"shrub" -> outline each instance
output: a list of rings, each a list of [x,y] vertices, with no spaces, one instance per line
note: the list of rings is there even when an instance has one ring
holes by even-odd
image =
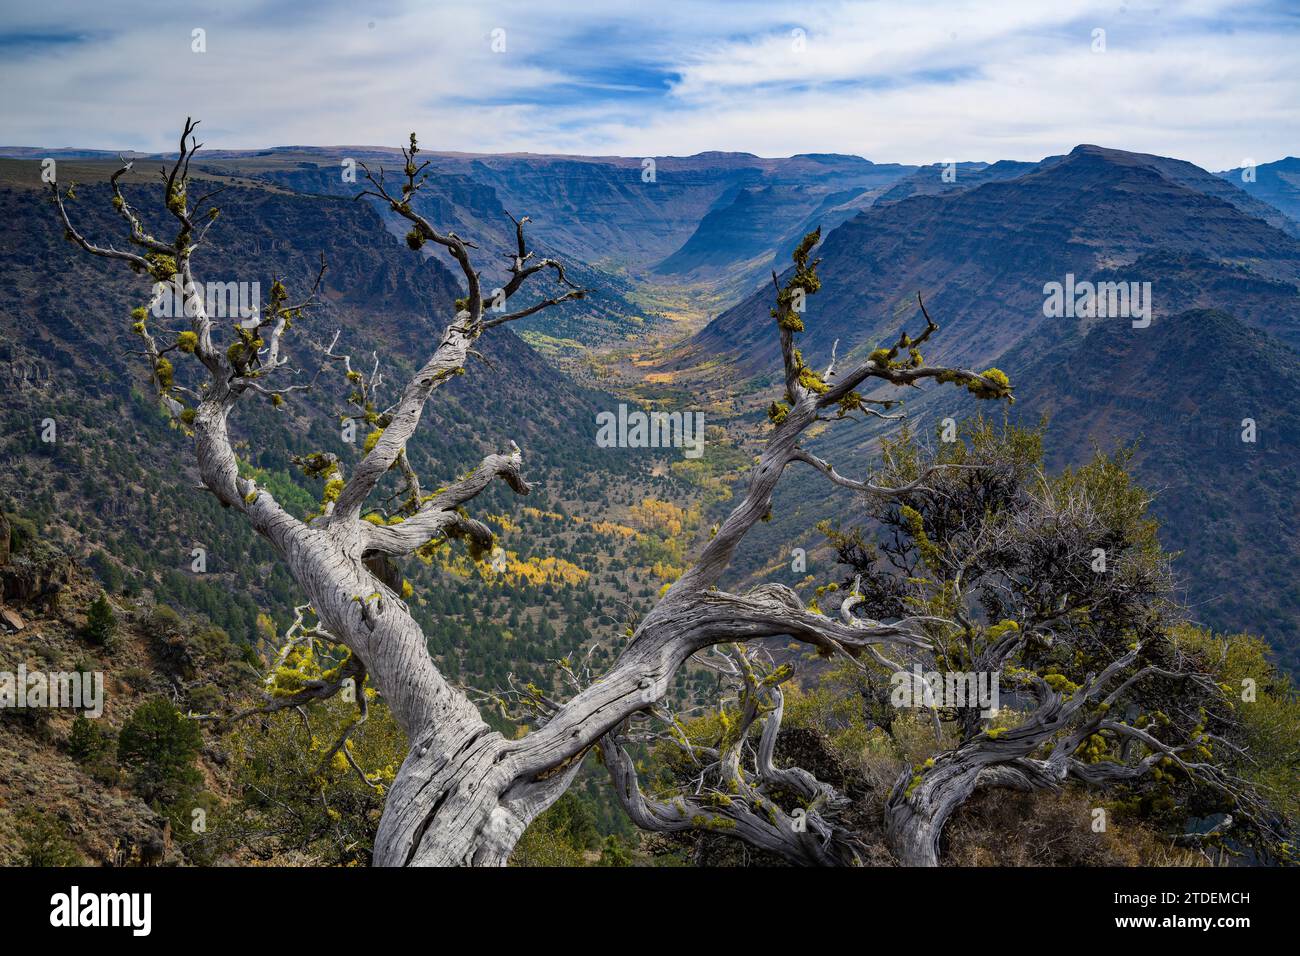
[[[310,705],[311,726],[309,730],[296,712],[282,711],[263,720],[238,723],[227,739],[231,757],[232,782],[239,796],[219,829],[209,822],[205,853],[247,852],[257,859],[272,861],[298,855],[321,865],[369,865],[375,831],[384,805],[384,790],[407,754],[407,742],[382,700],[370,698],[369,720],[350,737],[349,753],[379,789],[364,783],[340,755],[325,765],[322,758],[342,731],[355,720],[357,708],[338,697]]]
[[[102,590],[100,594],[90,605],[86,629],[86,636],[95,645],[108,646],[115,636],[117,625],[117,620],[107,596]]]
[[[151,637],[158,639],[169,637],[178,633],[182,630],[183,624],[179,614],[169,606],[160,603],[152,611],[147,622],[147,630]]]
[[[8,519],[10,531],[10,549],[14,554],[23,551],[31,543],[37,541],[39,537],[36,525],[33,521],[16,515],[8,515]]]
[[[106,590],[112,593],[118,593],[124,588],[125,580],[122,572],[103,550],[97,550],[90,556],[89,563],[92,569],[104,584]]]
[[[511,865],[529,867],[573,867],[588,865],[584,852],[603,846],[594,815],[588,803],[572,791],[568,791],[532,822],[517,844],[510,860]],[[615,862],[612,854],[607,865],[629,865]]]
[[[201,630],[195,637],[194,641],[200,651],[204,656],[216,660],[224,660],[232,656],[234,652],[230,635],[223,629],[214,625]]]
[[[146,689],[153,681],[153,673],[145,668],[133,666],[125,668],[120,672],[121,680],[129,687],[137,692]]]
[[[30,807],[20,817],[16,830],[21,845],[20,858],[22,865],[30,867],[66,867],[83,865],[82,857],[64,829],[50,813],[42,813]]]
[[[193,763],[202,746],[201,734],[196,723],[183,717],[171,703],[164,698],[154,697],[138,706],[121,729],[118,744],[118,763],[131,774],[135,789],[147,800],[159,800],[165,805],[171,804],[198,788],[203,778]]]
[[[189,695],[189,706],[194,713],[205,714],[214,713],[220,709],[224,699],[222,691],[216,686],[212,684],[205,684],[190,690]]]
[[[597,865],[603,867],[629,867],[633,865],[633,857],[617,835],[611,834],[605,838],[601,854]]]
[[[87,763],[102,755],[108,748],[109,741],[107,735],[99,729],[95,722],[79,714],[74,720],[66,744],[69,754],[78,762]]]

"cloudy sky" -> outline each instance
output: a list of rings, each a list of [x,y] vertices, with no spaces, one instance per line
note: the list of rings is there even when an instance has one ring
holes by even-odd
[[[431,0],[237,0],[189,5],[171,0],[9,2],[0,23],[0,145],[170,149],[185,115],[200,117],[208,147],[257,148],[275,145],[396,145],[414,128],[428,148],[658,156],[730,149],[777,157],[802,152],[850,152],[878,161],[1038,159],[1085,142],[1185,158],[1213,170],[1300,154],[1300,2],[1228,2],[1224,0],[987,0],[981,3],[939,0],[834,3],[569,0],[510,2]],[[202,30],[206,51],[195,52],[194,30]]]

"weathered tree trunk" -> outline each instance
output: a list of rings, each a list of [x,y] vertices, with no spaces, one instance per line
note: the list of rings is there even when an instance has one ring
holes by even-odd
[[[1053,787],[1054,783],[1046,774],[1029,773],[1010,767],[994,765],[996,761],[1008,759],[1001,755],[958,750],[939,757],[933,767],[922,769],[919,774],[911,769],[904,770],[896,782],[886,803],[885,817],[886,837],[890,850],[902,866],[939,866],[940,844],[945,828],[953,815],[977,789],[984,787],[1004,787],[1024,790]]]
[[[994,733],[981,733],[919,767],[902,771],[886,803],[886,838],[892,852],[903,866],[937,866],[942,834],[953,813],[981,787],[1002,787],[1025,791],[1056,789],[1070,776],[1091,783],[1113,782],[1142,775],[1156,756],[1134,767],[1108,763],[1092,765],[1081,762],[1073,755],[1081,742],[1099,727],[1108,725],[1103,707],[1082,723],[1072,723],[1101,693],[1108,683],[1136,660],[1140,652],[1136,648],[1111,663],[1087,685],[1064,697],[1036,675],[1032,682],[1038,705],[1018,726]],[[1106,699],[1110,701],[1138,678],[1132,677]],[[1041,759],[1029,756],[1050,744],[1051,753]]]
[[[791,462],[804,462],[841,487],[886,495],[906,493],[927,476],[904,488],[882,488],[844,477],[797,444],[811,423],[866,406],[855,389],[872,379],[903,387],[934,378],[1005,397],[1007,385],[964,370],[896,361],[903,348],[919,346],[938,328],[930,319],[919,339],[902,335],[892,349],[878,349],[834,381],[834,359],[821,377],[806,365],[794,344],[804,295],[820,287],[810,255],[820,231],[807,235],[794,254],[795,274],[777,294],[786,401],[770,410],[775,428],[751,474],[747,493],[690,567],[643,620],[612,669],[564,703],[550,702],[541,724],[523,739],[508,740],[488,727],[469,698],[445,680],[428,653],[425,638],[401,598],[368,564],[383,556],[401,558],[448,536],[470,539],[473,554],[492,543],[491,531],[462,508],[497,477],[526,495],[520,452],[488,456],[472,474],[426,497],[405,454],[432,391],[464,370],[473,345],[486,330],[587,294],[568,280],[559,261],[535,258],[524,243],[523,219],[515,220],[518,249],[504,287],[485,299],[466,243],[452,233],[440,234],[409,203],[424,181],[414,134],[403,153],[405,181],[398,196],[366,169],[367,194],[413,224],[408,240],[415,248],[430,241],[444,248],[460,266],[466,290],[433,353],[403,389],[397,402],[381,414],[369,399],[374,382],[352,370],[349,358],[324,348],[325,361],[342,363],[360,395],[373,440],[346,482],[335,456],[312,456],[329,469],[323,513],[304,522],[288,514],[267,491],[239,475],[226,421],[242,396],[262,397],[275,405],[311,384],[294,383],[281,340],[310,300],[290,306],[279,282],[259,314],[242,321],[230,346],[213,342],[213,325],[191,271],[191,259],[216,217],[196,225],[188,196],[188,169],[197,144],[193,122],[186,120],[177,160],[166,178],[166,209],[179,225],[170,243],[148,233],[118,186],[130,162],[111,177],[114,205],[129,229],[132,251],[94,244],[75,229],[55,182],[50,189],[70,241],[94,256],[120,261],[160,281],[181,278],[190,328],[182,333],[135,323],[164,405],[194,436],[202,483],[223,505],[241,512],[282,558],[321,623],[321,636],[347,647],[384,698],[412,748],[391,785],[375,843],[374,862],[383,865],[503,865],[526,826],[567,789],[586,755],[632,715],[654,706],[691,654],[716,645],[784,635],[832,652],[870,653],[881,661],[877,646],[927,647],[929,642],[909,622],[837,621],[807,610],[791,589],[771,584],[741,596],[717,590],[717,583],[749,528],[769,514],[774,490]],[[390,471],[404,477],[409,500],[396,524],[364,521],[367,500]],[[828,829],[784,846],[790,858],[808,862],[844,862],[847,857]],[[549,270],[566,291],[512,312],[497,311],[529,278]],[[174,378],[170,355],[193,355],[207,379],[187,385]],[[770,767],[771,740],[761,772],[824,798],[815,780]],[[784,831],[787,820],[764,802],[754,834]],[[303,699],[322,699],[339,688],[321,681]]]

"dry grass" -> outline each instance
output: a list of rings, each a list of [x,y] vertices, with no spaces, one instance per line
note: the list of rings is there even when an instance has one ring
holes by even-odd
[[[1026,793],[994,789],[975,794],[953,817],[946,830],[942,859],[945,864],[959,866],[1206,866],[1204,858],[1193,852],[1171,847],[1148,827],[1130,822],[1117,823],[1112,816],[1104,833],[1093,832],[1093,809],[1097,801],[1080,791]]]

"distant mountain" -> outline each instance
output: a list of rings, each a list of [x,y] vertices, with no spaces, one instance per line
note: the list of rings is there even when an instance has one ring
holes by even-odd
[[[1244,195],[1241,190],[1228,188],[1221,176],[1208,173],[1200,167],[1182,160],[1145,154],[1127,154],[1135,161],[1158,171],[1172,182],[1185,186],[1229,203],[1251,217],[1262,220],[1291,235],[1300,237],[1300,229],[1294,221],[1286,216],[1278,214],[1276,208],[1252,195]]]
[[[1184,257],[1193,255],[1222,269],[1239,269],[1236,282],[1261,283],[1250,294],[1269,297],[1273,306],[1253,307],[1246,318],[1294,345],[1300,344],[1294,310],[1296,285],[1300,283],[1300,241],[1210,193],[1230,188],[1221,180],[1190,165],[1082,145],[1062,159],[1022,176],[937,195],[916,195],[893,203],[876,203],[830,233],[821,246],[823,290],[810,300],[803,351],[814,363],[828,359],[832,343],[839,339],[841,359],[865,353],[896,336],[901,324],[917,321],[916,292],[923,292],[931,312],[944,329],[931,346],[933,357],[985,366],[1044,321],[1044,285],[1052,281],[1112,279],[1151,283],[1154,319],[1193,307],[1234,309],[1235,284],[1219,287],[1220,300],[1207,276],[1197,280],[1204,298],[1189,296]],[[766,290],[762,290],[717,318],[693,338],[678,359],[682,368],[705,356],[728,356],[748,375],[770,375],[779,363],[776,338],[770,334]]]
[[[877,185],[910,171],[910,167],[874,164],[858,157],[832,155],[763,159],[745,154],[704,153],[694,157],[654,157],[653,179],[646,182],[647,168],[644,160],[624,159],[617,162],[562,160],[542,162],[499,157],[475,162],[471,175],[496,187],[502,198],[523,208],[548,209],[562,221],[566,239],[557,240],[557,248],[588,256],[591,249],[604,251],[597,263],[637,271],[654,267],[685,246],[710,212],[736,201],[741,190],[774,187],[805,187],[804,195],[812,199],[814,187]],[[766,197],[782,204],[797,194],[778,188]]]
[[[827,163],[826,168],[808,182],[743,187],[724,195],[704,217],[686,242],[654,268],[655,274],[696,278],[725,275],[766,273],[774,256],[779,256],[785,240],[814,218],[829,229],[848,218],[911,168],[906,167]]]
[[[806,234],[820,228],[823,235],[827,235],[833,230],[876,202],[882,194],[892,187],[888,184],[869,187],[858,187],[833,191],[825,195],[818,206],[771,243],[771,256],[761,269],[763,284],[767,284],[767,273],[772,270],[779,273],[784,271],[789,263],[790,252]]]
[[[40,147],[0,146],[0,157],[18,159],[40,159],[48,157],[59,159],[98,159],[113,160],[121,156],[128,159],[144,157],[150,155],[130,150],[119,151],[65,147]]]
[[[662,274],[681,274],[709,268],[717,269],[758,257],[769,251],[771,236],[781,234],[820,201],[821,195],[804,186],[765,186],[740,189],[728,204],[713,209],[704,216],[696,230],[683,246],[656,266],[654,272]]]
[[[1287,157],[1278,161],[1253,167],[1253,180],[1248,181],[1242,177],[1246,171],[1241,167],[1216,174],[1252,197],[1273,206],[1294,222],[1300,223],[1300,157]]]
[[[1300,356],[1300,241],[1249,213],[1252,204],[1220,198],[1227,183],[1188,164],[1086,146],[1020,176],[950,192],[876,203],[827,235],[820,250],[822,290],[810,299],[801,346],[811,365],[823,366],[836,339],[842,365],[920,324],[914,294],[921,290],[941,330],[923,351],[930,361],[1006,370],[1016,387],[1015,415],[1028,422],[1049,415],[1048,450],[1055,467],[1085,460],[1094,448],[1141,442],[1135,467],[1139,480],[1155,493],[1165,547],[1184,552],[1176,565],[1195,618],[1220,628],[1251,629],[1267,636],[1289,667],[1300,666],[1300,594],[1293,585],[1300,567]],[[728,376],[740,373],[762,388],[777,388],[780,362],[765,289],[714,320],[675,355],[678,369],[726,356]],[[772,523],[754,535],[756,555],[739,569],[753,572],[793,546],[813,547],[812,522],[824,514],[853,515],[852,499],[812,480],[782,491]],[[1069,274],[1084,282],[1151,282],[1152,322],[1136,329],[1131,317],[1046,317],[1044,286]],[[889,426],[836,426],[813,442],[844,473],[859,474],[874,461],[873,443]],[[927,430],[939,419],[990,411],[960,390],[933,386],[907,396],[910,416]],[[1258,442],[1241,442],[1245,419],[1254,420]]]
[[[639,304],[634,278],[682,250],[665,275],[701,272],[693,261],[700,247],[707,247],[704,279],[723,289],[747,268],[763,271],[787,229],[819,207],[832,192],[845,200],[859,191],[890,183],[914,168],[838,154],[803,154],[785,158],[764,158],[745,153],[707,152],[685,157],[638,157],[463,153],[428,150],[421,157],[430,161],[428,182],[415,201],[418,209],[443,227],[474,238],[483,250],[481,264],[487,281],[500,280],[515,246],[510,215],[531,217],[530,240],[537,253],[564,259],[571,280],[593,290],[589,299],[562,313],[539,314],[518,327],[543,349],[587,346],[639,337],[666,321]],[[242,184],[271,183],[295,192],[352,198],[364,184],[361,171],[345,177],[344,165],[366,164],[400,177],[401,154],[396,148],[365,146],[287,146],[258,150],[205,150],[197,162],[206,171]],[[0,148],[0,156],[96,160],[110,157],[106,150]],[[706,238],[713,224],[701,222],[717,211],[725,234],[719,243]],[[409,228],[404,220],[380,210],[391,231],[400,236]],[[681,250],[701,227],[704,233],[691,249]],[[142,156],[141,169],[167,155]],[[742,280],[736,288],[746,292],[750,286]]]
[[[520,326],[546,337],[592,345],[636,336],[657,327],[662,320],[638,306],[634,276],[652,269],[671,280],[702,280],[723,290],[752,288],[745,270],[763,272],[789,230],[832,197],[838,202],[893,182],[912,168],[835,154],[801,155],[783,159],[766,159],[743,153],[703,153],[695,156],[645,158],[429,153],[429,178],[415,201],[417,209],[446,228],[474,237],[483,249],[484,273],[490,281],[503,275],[515,242],[510,215],[531,217],[529,232],[539,255],[556,255],[567,262],[572,280],[595,290],[590,300],[565,313],[540,315]],[[352,197],[360,187],[341,175],[341,163],[348,158],[399,175],[400,153],[368,147],[293,147],[246,153],[213,153],[204,157],[205,168],[222,174],[274,183],[299,192]],[[386,219],[397,234],[406,232],[406,222],[385,212]]]
[[[967,189],[988,182],[1016,178],[1034,169],[1039,164],[1006,160],[990,164],[976,162],[956,163],[949,167],[941,163],[924,167],[905,177],[878,197],[876,204],[894,202],[915,195],[930,195]]]
[[[486,289],[505,281],[516,246],[515,227],[510,215],[535,219],[527,228],[529,244],[537,256],[557,256],[565,262],[568,280],[591,290],[590,297],[563,310],[544,313],[521,322],[515,331],[529,330],[549,340],[591,344],[634,337],[662,324],[628,299],[632,284],[624,277],[597,270],[582,259],[556,251],[555,240],[563,235],[546,211],[506,206],[494,187],[470,176],[456,169],[435,167],[414,201],[415,209],[440,228],[471,239],[476,244]],[[267,157],[217,159],[199,163],[202,168],[219,174],[275,184],[298,193],[352,198],[365,186],[363,172],[357,171],[358,182],[344,180],[338,160],[311,153],[278,153],[271,162]],[[403,237],[411,224],[377,203],[372,204],[394,236]],[[400,176],[400,158],[396,166],[388,155],[365,160],[374,169],[385,168],[390,176]],[[424,254],[450,264],[450,260],[442,249],[429,245]],[[551,272],[534,280],[540,286],[554,283]]]

